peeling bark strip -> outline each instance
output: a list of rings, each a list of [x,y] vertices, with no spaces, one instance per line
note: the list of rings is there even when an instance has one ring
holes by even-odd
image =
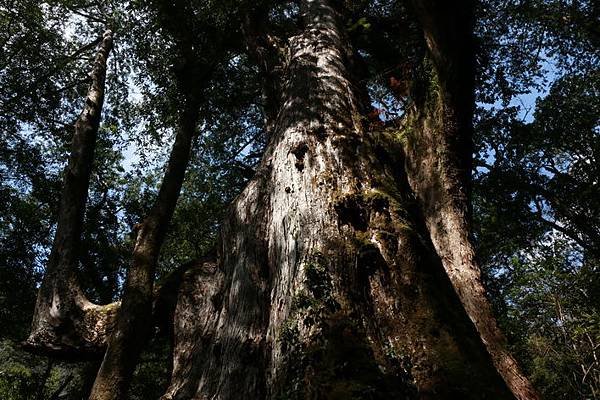
[[[107,350],[92,389],[90,400],[122,399],[127,397],[127,390],[140,354],[152,326],[152,308],[154,277],[160,251],[180,193],[189,160],[198,121],[198,111],[199,103],[196,98],[187,98],[183,110],[180,115],[179,127],[159,192],[153,207],[139,228],[133,254],[133,262],[128,272],[121,306],[119,310],[115,328],[109,340]]]
[[[30,349],[43,352],[55,353],[59,355],[80,357],[87,353],[98,354],[103,350],[107,336],[111,330],[117,305],[97,306],[88,301],[80,287],[76,277],[79,260],[79,250],[90,176],[104,96],[107,59],[112,48],[112,31],[106,31],[98,49],[90,76],[91,82],[83,109],[75,124],[69,161],[64,174],[57,228],[45,273],[38,295],[30,335],[24,345]]]
[[[407,149],[407,166],[409,180],[423,210],[429,234],[446,272],[461,302],[483,341],[498,371],[516,398],[520,400],[539,399],[537,393],[508,350],[506,340],[498,326],[481,280],[480,269],[469,233],[469,198],[472,151],[472,122],[474,103],[474,60],[472,30],[472,4],[460,2],[427,0],[414,0],[413,4],[422,26],[431,63],[425,67],[430,80],[426,85],[426,90],[412,115],[414,125]]]
[[[402,157],[402,142],[392,133],[374,133],[363,130],[360,86],[349,69],[353,53],[343,27],[340,2],[324,0],[301,0],[304,31],[287,39],[289,59],[280,67],[282,79],[280,98],[269,99],[268,104],[278,104],[269,144],[256,175],[232,205],[222,229],[217,264],[208,263],[188,273],[180,292],[175,319],[174,367],[171,382],[163,400],[172,399],[479,399],[507,399],[512,398],[468,318],[428,238],[428,231],[413,200]]]

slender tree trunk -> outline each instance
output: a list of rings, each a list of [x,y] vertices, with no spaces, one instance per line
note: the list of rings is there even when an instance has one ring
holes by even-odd
[[[107,59],[112,48],[112,32],[106,31],[97,52],[91,76],[91,83],[82,112],[75,123],[70,156],[64,175],[57,228],[43,280],[38,294],[30,336],[25,343],[26,347],[35,350],[80,356],[87,352],[96,354],[102,351],[116,308],[112,306],[98,306],[89,302],[80,287],[76,277],[79,261],[79,250],[90,177],[104,97],[106,66]]]
[[[80,288],[76,275],[79,259],[78,250],[95,143],[103,100],[107,56],[112,47],[112,34],[106,32],[99,50],[92,75],[92,85],[88,94],[85,107],[76,124],[71,156],[65,175],[58,228],[48,267],[38,297],[31,335],[25,345],[31,349],[62,356],[81,357],[84,352],[99,356],[106,350],[91,391],[90,399],[125,399],[132,375],[155,318],[164,319],[162,315],[152,315],[153,285],[156,266],[166,232],[175,208],[189,160],[199,114],[199,99],[196,92],[201,79],[211,68],[196,61],[188,42],[181,44],[185,60],[185,68],[177,73],[179,89],[184,100],[177,133],[157,199],[149,214],[137,228],[137,236],[122,302],[100,307],[88,301]],[[159,296],[170,296],[162,290]]]
[[[507,399],[512,397],[497,371],[454,290],[431,240],[426,217],[416,202],[404,166],[402,140],[396,134],[366,131],[362,122],[366,105],[361,103],[361,90],[348,67],[353,56],[336,2],[325,0],[302,0],[301,7],[305,29],[288,40],[289,52],[269,144],[255,176],[234,203],[223,225],[217,260],[207,260],[185,274],[175,314],[175,345],[172,381],[163,399],[456,399]]]
[[[407,167],[409,182],[418,199],[430,237],[448,276],[466,312],[476,328],[491,357],[496,368],[516,398],[522,400],[540,398],[508,350],[505,337],[499,329],[482,283],[480,269],[470,235],[470,178],[472,167],[472,121],[474,105],[474,58],[472,32],[472,6],[463,2],[424,0],[414,0],[413,4],[424,33],[428,54],[428,60],[423,67],[428,80],[423,86],[424,92],[415,94],[415,106],[411,113],[407,135]]]
[[[158,12],[164,25],[174,39],[179,59],[173,71],[178,91],[181,97],[181,111],[179,115],[178,130],[156,202],[146,218],[139,226],[133,253],[133,261],[128,273],[121,307],[118,316],[115,330],[110,338],[109,344],[90,396],[90,400],[115,400],[127,398],[127,391],[141,352],[157,319],[163,321],[160,315],[153,316],[154,284],[155,272],[161,249],[178,200],[197,130],[201,98],[199,93],[213,69],[214,60],[201,60],[198,56],[198,43],[192,35],[193,30],[187,19],[181,17],[178,12],[186,9],[190,6],[184,1],[176,1],[174,5],[170,2],[159,1],[149,3]],[[171,313],[173,307],[169,306],[169,290],[177,290],[180,274],[176,272],[170,282],[158,291],[157,311]]]
[[[165,320],[163,315],[153,315],[152,308],[155,297],[153,291],[155,269],[166,232],[175,208],[189,160],[199,116],[199,98],[197,92],[206,76],[212,69],[212,59],[206,65],[198,61],[188,29],[179,21],[172,19],[178,17],[168,5],[162,3],[163,11],[174,30],[184,68],[174,68],[178,87],[182,100],[177,133],[157,199],[149,214],[137,228],[137,237],[121,303],[99,306],[90,303],[85,297],[77,281],[76,272],[79,260],[76,252],[80,239],[94,146],[102,103],[107,56],[112,44],[110,32],[106,33],[99,51],[92,76],[93,84],[86,102],[86,107],[77,123],[71,160],[66,175],[57,236],[47,272],[40,293],[31,335],[27,343],[31,349],[53,350],[57,355],[64,356],[70,353],[80,356],[83,350],[98,355],[106,350],[91,391],[90,399],[126,399],[129,384],[145,342],[156,319]],[[170,297],[162,289],[156,300],[163,305],[169,302],[161,297]],[[177,278],[171,280],[170,287],[177,287]]]
[[[121,305],[117,318],[116,326],[109,340],[107,350],[97,376],[90,396],[90,400],[126,399],[130,381],[152,325],[152,309],[154,277],[160,251],[177,202],[189,160],[198,122],[198,101],[188,99],[180,116],[179,127],[156,202],[148,215],[139,226],[133,254],[133,261],[128,273]]]

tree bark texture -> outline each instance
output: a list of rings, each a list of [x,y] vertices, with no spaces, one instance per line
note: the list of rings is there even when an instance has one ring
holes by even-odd
[[[421,87],[422,92],[415,94],[415,104],[410,113],[405,134],[408,179],[411,187],[417,197],[431,240],[449,278],[466,312],[477,330],[491,357],[496,368],[516,398],[522,400],[540,398],[508,350],[506,340],[498,326],[481,280],[481,273],[470,234],[470,176],[472,168],[472,123],[474,104],[474,57],[472,31],[472,7],[452,1],[440,2],[433,0],[413,0],[413,6],[423,29],[428,55],[423,67],[426,80]]]
[[[133,253],[132,265],[128,271],[124,292],[114,330],[110,337],[105,355],[92,389],[90,400],[122,399],[127,397],[127,390],[142,349],[153,325],[152,309],[155,272],[161,248],[176,205],[189,161],[198,121],[198,102],[195,98],[187,97],[179,122],[179,127],[159,192],[153,207],[139,227]]]
[[[289,56],[281,66],[283,80],[269,144],[255,176],[234,202],[223,225],[218,253],[214,260],[207,260],[185,273],[175,313],[175,349],[171,384],[162,399],[497,399],[512,398],[445,272],[442,260],[447,254],[436,249],[429,231],[430,223],[419,196],[414,194],[405,165],[402,134],[395,132],[372,132],[365,128],[362,90],[350,69],[353,53],[344,30],[337,2],[325,0],[302,0],[303,31],[287,40]]]
[[[91,84],[86,97],[84,107],[75,124],[69,161],[64,173],[57,228],[45,273],[38,295],[30,334],[25,343],[26,348],[39,351],[79,357],[86,354],[101,354],[108,334],[112,328],[117,305],[100,306],[91,303],[86,297],[80,287],[76,277],[79,261],[79,250],[90,177],[104,97],[107,59],[112,48],[112,32],[106,30],[98,49],[90,76]]]

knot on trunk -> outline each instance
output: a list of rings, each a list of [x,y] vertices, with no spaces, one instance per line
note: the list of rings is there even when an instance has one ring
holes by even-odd
[[[290,151],[295,157],[295,166],[299,171],[303,171],[304,167],[304,158],[309,149],[308,145],[304,142],[301,142],[294,148]]]

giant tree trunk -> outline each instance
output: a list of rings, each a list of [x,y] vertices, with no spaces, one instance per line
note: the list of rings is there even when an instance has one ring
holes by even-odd
[[[75,123],[69,161],[64,173],[64,181],[61,196],[57,228],[41,287],[38,293],[30,335],[25,343],[29,349],[65,355],[81,356],[87,353],[96,354],[101,353],[104,347],[107,335],[111,328],[116,308],[114,305],[104,306],[95,305],[88,301],[80,287],[76,277],[79,261],[79,250],[90,177],[98,128],[103,104],[107,59],[112,48],[112,33],[107,30],[98,49],[90,78],[91,83],[82,112]]]
[[[163,399],[455,399],[500,399],[512,397],[462,305],[444,269],[440,252],[430,238],[430,218],[422,211],[407,177],[402,147],[404,140],[397,133],[371,132],[364,128],[360,89],[348,69],[353,55],[333,0],[303,0],[301,4],[305,26],[301,33],[289,39],[289,57],[277,115],[269,144],[256,175],[234,203],[223,226],[218,257],[186,272],[176,309],[174,365],[171,383]]]

